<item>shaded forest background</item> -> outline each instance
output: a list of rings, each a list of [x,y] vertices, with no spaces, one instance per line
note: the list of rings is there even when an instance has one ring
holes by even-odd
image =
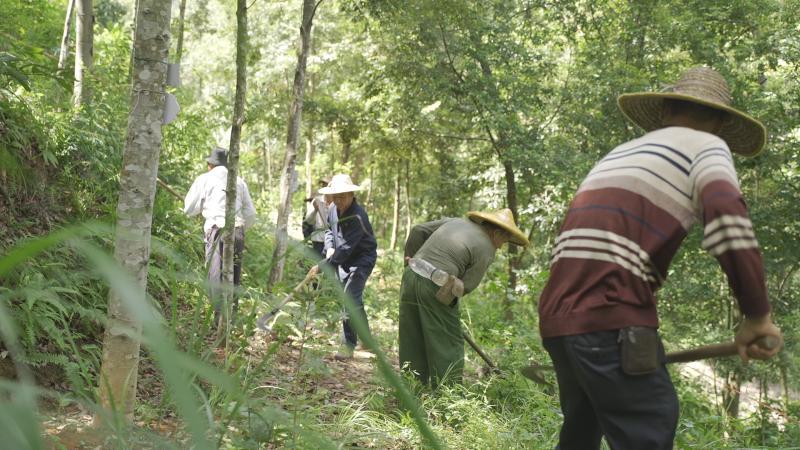
[[[301,251],[299,224],[318,177],[346,171],[365,189],[357,195],[369,213],[382,251],[365,298],[383,356],[396,365],[396,320],[402,245],[411,224],[480,209],[511,208],[533,243],[528,249],[500,253],[480,289],[465,300],[462,313],[466,328],[508,372],[503,377],[483,376],[481,359],[469,353],[466,385],[432,392],[413,386],[427,421],[444,446],[455,448],[553,448],[560,423],[556,391],[531,384],[511,370],[532,361],[547,362],[537,331],[536,302],[547,275],[550,248],[564,210],[585,173],[613,146],[641,134],[615,107],[619,93],[660,89],[690,65],[710,65],[729,79],[736,105],[765,123],[770,135],[764,154],[735,162],[764,256],[775,321],[786,334],[786,349],[773,361],[743,366],[735,359],[716,360],[704,373],[673,370],[682,405],[678,448],[788,448],[800,444],[798,343],[800,280],[800,0],[620,1],[324,0],[315,5],[296,162],[296,189],[290,197],[289,235],[293,237],[281,280],[270,283],[301,22],[304,1],[248,1],[247,89],[240,148],[240,175],[249,183],[260,221],[248,234],[240,318],[220,353],[212,339],[211,309],[206,300],[200,222],[182,216],[180,202],[161,187],[155,196],[148,292],[171,347],[166,349],[146,331],[133,428],[119,421],[105,441],[120,447],[331,448],[344,447],[417,448],[424,443],[411,412],[402,406],[394,385],[378,372],[370,359],[342,367],[331,361],[341,312],[334,283],[325,280],[321,290],[302,293],[267,335],[254,329],[256,317],[278,303],[314,262]],[[87,256],[83,241],[111,252],[131,94],[131,52],[135,2],[95,0],[91,66],[87,67],[76,102],[74,37],[62,69],[57,65],[68,2],[49,0],[3,0],[0,7],[0,227],[0,308],[3,344],[0,373],[7,429],[14,435],[42,434],[41,444],[54,441],[66,424],[81,429],[81,420],[95,405],[110,284],[99,259]],[[158,176],[181,194],[205,168],[203,158],[214,145],[228,146],[236,86],[236,4],[217,0],[188,0],[174,3],[169,61],[181,64],[182,86],[169,88],[182,108],[174,122],[164,126]],[[701,247],[697,229],[687,239],[659,296],[662,335],[669,350],[731,339],[739,317],[722,272]],[[12,361],[31,369],[39,415],[8,394],[28,385]],[[188,394],[173,393],[168,375],[179,355],[187,355]],[[756,397],[744,402],[738,392],[746,383],[756,387]],[[33,248],[47,236],[58,237],[42,251]]]

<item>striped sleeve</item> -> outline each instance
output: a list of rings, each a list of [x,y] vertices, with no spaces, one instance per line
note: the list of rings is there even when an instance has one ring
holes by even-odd
[[[722,147],[715,147],[699,152],[692,165],[691,176],[693,186],[693,197],[698,218],[704,225],[703,248],[718,260],[727,277],[730,286],[744,316],[757,317],[765,315],[770,311],[766,288],[763,261],[743,197],[738,182],[729,149]]]

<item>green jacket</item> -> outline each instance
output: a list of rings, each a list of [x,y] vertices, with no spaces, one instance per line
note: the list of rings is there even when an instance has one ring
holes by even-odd
[[[487,234],[481,226],[469,220],[460,218],[447,218],[415,225],[411,231],[404,250],[405,256],[424,259],[440,269],[463,280],[465,294],[469,293],[478,286],[494,258],[496,250]]]

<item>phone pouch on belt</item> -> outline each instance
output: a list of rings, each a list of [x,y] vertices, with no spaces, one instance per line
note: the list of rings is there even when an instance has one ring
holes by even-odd
[[[655,372],[659,366],[659,338],[656,328],[634,326],[621,329],[619,333],[619,339],[621,346],[621,362],[623,373],[630,375],[645,375]]]

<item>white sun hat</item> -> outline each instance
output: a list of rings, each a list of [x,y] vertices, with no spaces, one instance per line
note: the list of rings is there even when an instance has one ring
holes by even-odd
[[[320,189],[319,193],[327,195],[359,191],[361,188],[353,183],[350,176],[346,174],[335,174],[332,178],[328,186]]]

